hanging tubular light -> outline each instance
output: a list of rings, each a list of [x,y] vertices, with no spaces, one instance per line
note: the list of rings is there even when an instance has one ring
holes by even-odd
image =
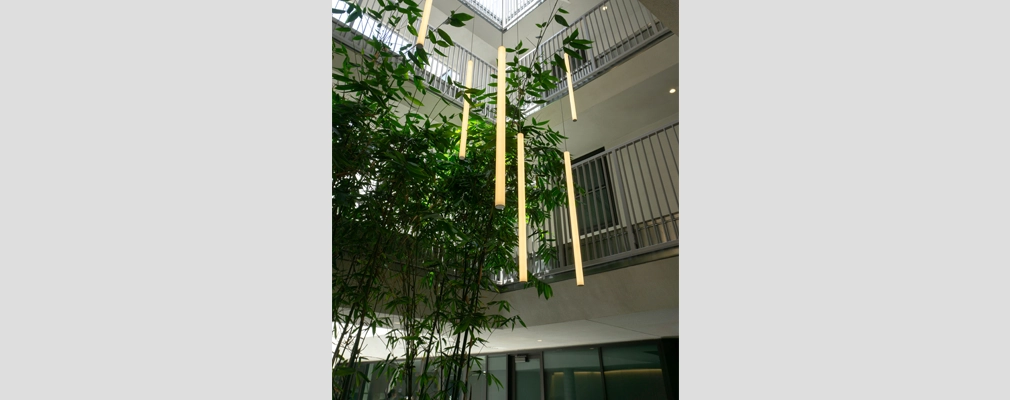
[[[574,91],[569,58],[568,54],[564,52],[564,61],[565,65],[567,82],[571,108],[572,116],[573,121],[577,121],[577,115],[574,97]]]
[[[432,4],[434,0],[426,0],[424,5],[422,17],[420,26],[419,26],[416,45],[420,47],[424,45],[424,43],[428,29],[428,25],[431,11]]]
[[[463,97],[463,112],[461,134],[460,142],[459,159],[465,159],[467,139],[467,133],[469,118],[470,105],[468,101],[468,94],[464,92]],[[473,59],[467,61],[467,65],[465,79],[465,87],[467,91],[471,88],[472,81]]]
[[[504,208],[505,204],[505,144],[506,126],[505,127],[506,116],[506,48],[501,45],[498,49],[497,76],[497,89],[496,120],[497,124],[496,153],[495,207],[500,210]]]
[[[518,181],[517,185],[518,197],[518,229],[519,279],[520,282],[527,282],[527,239],[526,218],[525,195],[525,171],[524,136],[521,132],[517,134],[517,173]]]
[[[564,162],[568,199],[572,240],[577,286],[583,286],[584,284],[581,254],[578,223],[576,215],[575,197],[570,157],[570,152],[564,151]]]

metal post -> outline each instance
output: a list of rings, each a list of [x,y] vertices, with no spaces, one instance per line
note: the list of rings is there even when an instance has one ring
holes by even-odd
[[[656,160],[657,168],[656,174],[654,175],[651,170],[651,163],[647,162],[646,164],[649,170],[650,179],[649,179],[652,184],[654,191],[657,191],[657,209],[660,215],[660,221],[662,222],[663,230],[667,236],[665,241],[672,241],[672,237],[670,234],[670,229],[666,226],[665,217],[662,212],[661,203],[660,199],[665,197],[671,216],[672,214],[672,209],[669,205],[669,199],[666,194],[665,187],[661,178],[661,171],[658,165],[658,160]],[[652,143],[652,139],[655,134],[654,133],[647,136],[643,141],[643,152],[645,152],[644,148],[647,140],[649,146],[652,147],[652,153],[655,159],[656,157],[655,147]],[[660,193],[656,188],[655,181],[659,179],[660,187],[664,190]]]
[[[593,213],[593,202],[590,198],[589,191],[590,185],[587,184],[586,173],[588,163],[583,162],[577,167],[579,171],[579,183],[586,192],[582,196],[583,201],[582,204],[579,222],[579,228],[586,232],[586,240],[581,243],[586,247],[586,257],[583,262],[593,260],[593,242],[589,239],[589,234],[593,229],[593,224],[594,220]],[[578,207],[578,202],[575,203]]]
[[[671,180],[671,190],[674,190],[672,183],[673,170],[669,168],[669,163],[666,157],[665,152],[660,146],[660,152],[668,173]],[[675,237],[679,237],[676,226],[673,222],[673,208],[671,204],[668,196],[663,196],[667,199],[667,203],[670,219],[671,217],[671,225],[673,225]],[[666,193],[665,185],[660,176],[660,182],[663,189],[664,193]],[[660,139],[657,136],[656,141],[661,144]],[[655,149],[657,146],[653,145],[653,150],[655,155]],[[659,132],[665,133],[665,129]],[[664,218],[664,225],[665,223],[665,216]],[[659,133],[655,134],[658,136]],[[658,164],[657,167],[658,170]]]
[[[592,175],[596,183],[596,194],[599,198],[598,203],[599,206],[593,211],[600,209],[609,210],[608,196],[605,196],[604,189],[609,190],[610,186],[606,184],[606,180],[602,173],[603,172],[605,156],[601,156],[596,159],[597,167],[592,170],[593,174]],[[608,256],[617,252],[612,250],[615,250],[604,245],[605,256]],[[599,223],[603,225],[601,230],[610,228],[605,219]],[[612,248],[613,240],[608,237],[607,242]],[[603,216],[605,218],[609,218],[613,213],[609,213]]]
[[[625,190],[623,174],[621,167],[621,159],[618,153],[620,149],[613,150],[614,158],[617,162],[613,163],[618,180],[619,191],[621,192],[623,210],[625,217],[626,231],[631,234],[625,236],[628,245],[628,249],[639,248],[638,244],[637,233],[634,228],[634,223],[630,215],[629,208],[628,195]],[[628,241],[628,236],[631,236],[631,240]]]
[[[655,244],[661,242],[657,240],[663,236],[657,226],[655,226],[655,218],[652,212],[651,203],[651,196],[648,196],[648,188],[646,185],[646,177],[645,173],[648,166],[648,162],[645,162],[646,168],[642,168],[642,160],[644,157],[639,153],[638,146],[645,138],[641,138],[631,146],[634,147],[636,156],[638,156],[639,168],[638,170],[642,179],[642,189],[646,191],[646,203],[652,223],[656,233],[657,241],[652,244]],[[651,177],[651,170],[649,174]],[[653,188],[655,192],[654,185]]]

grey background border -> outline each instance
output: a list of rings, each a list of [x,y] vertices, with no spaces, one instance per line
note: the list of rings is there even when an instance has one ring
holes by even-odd
[[[330,113],[330,2],[198,1],[143,2],[98,0],[83,2],[3,2],[0,14],[0,234],[0,399],[307,399],[329,397],[328,318],[330,310]]]
[[[330,16],[325,2],[7,2],[0,6],[0,334],[0,399],[324,398],[328,396],[327,334],[322,324],[329,312],[329,162],[328,115]],[[973,399],[1010,397],[1007,307],[1008,172],[1006,111],[1008,107],[1007,6],[998,2],[770,2],[696,2],[681,4],[681,91],[683,211],[680,391],[684,399],[774,398],[779,399]]]

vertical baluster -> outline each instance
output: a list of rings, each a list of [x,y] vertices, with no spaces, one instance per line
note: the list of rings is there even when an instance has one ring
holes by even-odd
[[[638,243],[637,234],[634,227],[634,220],[630,211],[630,194],[626,187],[626,180],[624,176],[625,165],[623,165],[623,160],[620,153],[623,148],[618,148],[613,151],[612,164],[615,169],[615,174],[618,180],[618,189],[621,195],[622,206],[625,222],[625,235],[628,250],[634,249],[639,247]]]
[[[598,198],[599,188],[599,183],[596,178],[596,173],[598,158],[586,162],[587,168],[585,173],[586,179],[589,183],[588,187],[593,188],[587,195],[592,223],[592,230],[594,233],[594,240],[597,258],[606,256],[605,242],[603,235],[606,228],[599,212],[601,204]]]
[[[580,183],[579,178],[582,175],[578,173],[578,168],[573,166],[572,170],[573,178],[572,190],[574,190],[577,198],[579,195],[578,188]],[[585,217],[582,215],[584,210],[579,206],[578,202],[576,202],[575,207],[577,221],[581,222],[585,220]],[[578,234],[581,237],[585,229],[580,222],[579,224],[579,232],[573,232],[572,235]],[[585,248],[585,245],[584,244],[580,247],[580,251]],[[569,231],[572,227],[569,223]],[[585,242],[580,240],[580,242],[584,243]],[[574,251],[574,245],[573,247],[573,253]]]
[[[589,197],[589,186],[586,179],[587,163],[584,162],[574,168],[579,172],[576,176],[576,183],[582,187],[585,192],[581,195],[582,203],[579,209],[580,213],[579,220],[579,227],[584,233],[586,237],[582,247],[586,253],[583,261],[593,260],[593,243],[590,237],[590,233],[594,231],[593,227],[592,206]]]
[[[634,33],[631,28],[628,16],[624,6],[625,2],[621,0],[617,0],[613,2],[617,17],[620,19],[620,23],[622,30],[621,40],[622,54],[626,52],[626,47],[631,47],[631,41],[634,37]],[[625,41],[627,41],[627,46],[623,46]]]
[[[631,6],[635,12],[636,18],[639,22],[639,31],[643,40],[652,35],[649,28],[652,15],[640,2],[632,2]]]
[[[646,25],[644,22],[644,18],[642,18],[641,11],[640,3],[637,1],[630,1],[626,4],[633,19],[634,23],[634,31],[636,32],[636,36],[641,35],[641,39],[645,39],[645,34],[644,29]]]
[[[629,47],[632,47],[641,41],[638,40],[638,28],[634,12],[631,8],[631,2],[626,0],[619,0],[620,3],[623,10],[622,15],[626,16],[629,30]]]
[[[614,59],[614,52],[616,52],[620,42],[619,37],[620,35],[618,30],[617,19],[615,16],[616,11],[610,2],[608,2],[609,7],[603,14],[606,25],[605,29],[608,34],[610,41],[608,47],[608,60]]]
[[[599,223],[596,211],[597,202],[595,200],[594,184],[592,178],[593,161],[584,161],[582,171],[582,179],[585,184],[586,193],[583,196],[586,206],[587,221],[588,225],[584,228],[587,236],[586,241],[590,244],[589,258],[593,259],[602,257],[598,232],[599,230]],[[592,238],[588,237],[592,233]]]
[[[575,235],[580,234],[576,231],[574,231],[570,219],[566,219],[562,222],[565,224],[569,240],[569,243],[573,252],[571,260],[570,265],[574,266],[574,245]],[[566,207],[566,211],[570,212],[570,207]],[[566,249],[566,255],[567,253],[567,247]],[[574,190],[574,186],[572,189]]]
[[[590,49],[586,51],[587,60],[584,60],[584,68],[583,66],[584,75],[588,75],[595,70],[596,47],[591,44]],[[590,22],[591,14],[587,14],[581,21],[583,36],[587,40],[593,40],[592,26]]]
[[[671,150],[671,158],[673,162],[674,166],[674,171],[676,174],[675,176],[679,178],[679,167],[677,157],[677,152],[669,138],[669,134],[665,134],[669,131],[669,127],[664,131],[664,135]],[[674,200],[677,207],[679,213],[679,203],[678,186],[676,185],[676,181],[672,175],[671,178],[671,185],[673,186],[673,190]],[[679,146],[679,137],[677,134],[677,129],[679,125],[674,125],[673,128],[674,135],[677,140]]]
[[[610,209],[604,190],[609,190],[609,185],[607,185],[603,172],[605,156],[594,159],[594,166],[591,173],[595,188],[594,197],[597,205],[594,209],[594,213],[596,213],[599,227],[598,231],[604,231],[611,228],[611,224],[606,223],[610,215],[603,213]],[[614,253],[611,248],[614,242],[608,236],[605,247],[603,246],[605,257]]]
[[[648,188],[646,181],[645,168],[642,166],[643,160],[638,148],[641,139],[640,139],[633,142],[631,146],[635,154],[638,165],[636,180],[637,185],[637,178],[641,178],[642,182],[638,192],[641,193],[644,191],[647,208],[643,208],[643,216],[647,210],[649,215],[646,219],[646,228],[648,228],[648,223],[650,222],[654,223],[655,218],[653,215],[653,211],[651,201],[651,197],[648,193]],[[656,235],[657,239],[662,236],[656,228]],[[652,243],[650,235],[650,243],[653,244],[658,243],[658,240]],[[646,166],[648,166],[648,162],[645,162]]]
[[[656,147],[659,147],[660,153],[660,157],[663,161],[666,168],[667,175],[670,179],[671,185],[670,192],[674,191],[672,184],[672,178],[673,170],[671,169],[660,139],[659,136],[665,133],[665,129],[650,136],[650,143],[654,137],[656,143],[660,145],[653,144],[654,156]],[[671,226],[673,223],[673,206],[670,202],[670,196],[666,195],[667,191],[665,187],[665,182],[660,175],[660,182],[663,189],[664,195],[671,220]],[[673,239],[677,239],[677,231],[674,225],[674,235]],[[657,170],[659,170],[659,166],[657,161]],[[665,223],[665,215],[664,217],[664,225]]]
[[[559,246],[560,257],[558,266],[560,268],[569,265],[569,257],[567,257],[567,247],[564,243],[565,238],[570,238],[568,228],[567,226],[569,222],[563,216],[568,214],[568,207],[566,206],[556,208],[563,214],[557,216],[557,221],[559,228],[557,239]]]
[[[592,211],[595,217],[598,240],[601,257],[607,257],[610,253],[608,247],[610,243],[606,236],[607,230],[609,227],[606,220],[606,216],[602,212],[605,208],[604,200],[601,195],[603,184],[599,178],[599,172],[602,165],[602,157],[597,157],[592,162],[591,169],[589,175],[594,190],[592,194],[592,198],[594,206]]]
[[[572,188],[575,192],[576,196],[578,196],[578,185],[580,181],[577,175],[582,176],[578,173],[578,169],[573,168],[572,172],[573,176],[573,186]],[[576,221],[580,222],[585,220],[584,212],[584,208],[580,208],[578,203],[575,204],[576,210]],[[588,233],[584,227],[579,223],[577,227],[579,229],[571,234],[574,235],[579,235],[580,239],[580,244],[585,242],[581,238],[584,233]],[[581,245],[579,251],[582,253],[586,250],[586,245]],[[579,254],[583,256],[583,260],[585,260],[585,254]],[[570,224],[569,229],[573,228]],[[574,251],[574,244],[573,246],[573,253]]]
[[[648,157],[648,152],[645,145],[652,147],[652,153],[654,160],[646,163],[649,174],[649,179],[656,194],[655,199],[657,203],[657,209],[666,239],[664,242],[672,240],[670,230],[666,224],[665,216],[661,208],[662,199],[666,199],[668,210],[672,210],[669,206],[669,198],[667,194],[661,178],[661,172],[658,163],[658,159],[655,159],[656,155],[655,148],[652,144],[653,133],[645,137],[642,142],[642,151]],[[663,190],[660,193],[655,186],[658,179]],[[652,173],[652,164],[656,164],[656,174]],[[669,215],[672,215],[672,211],[670,211]]]
[[[593,64],[594,70],[599,68],[599,66],[602,62],[602,53],[607,49],[604,35],[600,28],[600,15],[601,11],[599,9],[595,9],[590,14],[588,19],[591,27],[591,35],[590,39],[594,41],[593,45],[593,55],[594,53]]]
[[[637,210],[641,217],[641,228],[644,238],[640,237],[644,243],[639,243],[644,247],[652,244],[652,239],[648,229],[648,219],[645,212],[647,210],[642,199],[644,197],[642,192],[643,188],[638,182],[638,175],[634,172],[640,169],[641,165],[635,152],[633,147],[635,143],[634,141],[626,146],[627,153],[629,164],[629,168],[632,161],[638,161],[638,168],[632,167],[628,169],[629,181],[631,187],[631,191],[639,202]]]
[[[613,53],[614,49],[619,43],[619,33],[617,23],[615,16],[616,11],[612,3],[608,1],[605,5],[608,9],[603,11],[600,7],[602,20],[604,25],[603,29],[608,35],[608,46],[607,48],[609,53]],[[613,58],[612,56],[608,56],[608,59]]]
[[[641,29],[637,14],[635,11],[633,2],[631,1],[622,0],[624,9],[625,9],[629,20],[629,26],[631,29],[631,37],[635,45],[641,43],[642,38],[640,35],[640,31]]]

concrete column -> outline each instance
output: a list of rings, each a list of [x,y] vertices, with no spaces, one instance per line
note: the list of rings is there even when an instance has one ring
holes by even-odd
[[[574,370],[570,368],[564,370],[564,380],[565,400],[576,400],[575,387]]]

